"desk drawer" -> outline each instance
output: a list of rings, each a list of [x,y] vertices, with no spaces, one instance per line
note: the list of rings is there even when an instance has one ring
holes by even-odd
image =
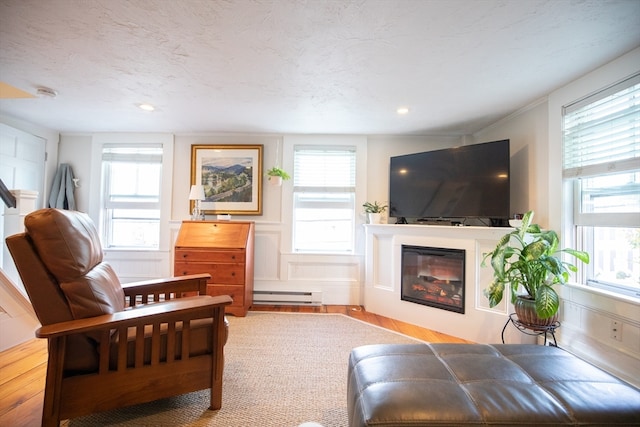
[[[243,285],[245,282],[245,264],[221,264],[198,262],[187,263],[181,262],[176,262],[174,270],[175,276],[182,276],[203,273],[207,273],[212,276],[208,283],[211,284],[220,284]]]
[[[233,250],[217,251],[207,250],[185,249],[175,249],[175,261],[178,262],[184,261],[189,262],[221,262],[226,263],[241,262],[245,261],[245,250]]]

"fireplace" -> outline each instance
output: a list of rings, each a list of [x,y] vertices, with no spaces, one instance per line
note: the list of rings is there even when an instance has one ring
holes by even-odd
[[[401,296],[402,300],[464,314],[465,308],[465,251],[460,249],[439,248],[416,246],[402,245]]]

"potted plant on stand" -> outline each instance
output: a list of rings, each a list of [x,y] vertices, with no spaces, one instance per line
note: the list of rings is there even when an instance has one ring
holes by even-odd
[[[484,292],[492,308],[501,302],[507,284],[511,288],[511,300],[514,305],[518,321],[528,326],[543,328],[555,323],[558,317],[559,297],[552,286],[566,283],[569,277],[569,271],[574,272],[578,270],[576,266],[559,258],[562,253],[566,253],[585,263],[589,263],[589,253],[572,249],[558,250],[559,240],[555,230],[543,230],[536,224],[531,223],[534,215],[533,211],[529,211],[523,217],[521,225],[500,239],[494,250],[485,255],[482,265],[490,258],[494,274],[494,280]],[[524,289],[525,294],[518,294],[520,288]]]
[[[275,185],[282,185],[282,181],[290,179],[290,175],[282,169],[276,166],[274,166],[266,172],[267,177],[270,184]]]
[[[379,224],[381,221],[381,215],[386,209],[388,205],[382,205],[375,201],[373,203],[367,202],[364,203],[363,206],[367,215],[369,225],[370,224]]]

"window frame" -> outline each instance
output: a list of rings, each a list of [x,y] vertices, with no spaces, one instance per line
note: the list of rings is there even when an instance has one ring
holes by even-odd
[[[562,106],[562,113],[560,117],[561,130],[560,134],[562,163],[560,167],[563,183],[564,202],[562,207],[565,226],[563,236],[570,242],[572,247],[587,251],[595,258],[594,234],[597,227],[616,228],[640,228],[639,214],[635,212],[602,213],[582,212],[582,184],[585,179],[599,177],[621,173],[638,173],[640,169],[640,158],[631,152],[632,157],[624,159],[607,159],[608,153],[601,156],[601,161],[595,163],[589,159],[585,165],[576,164],[568,165],[566,156],[565,147],[565,116],[583,107],[595,104],[609,96],[627,89],[640,83],[640,73],[636,72],[629,76],[579,99]],[[594,259],[590,264],[579,269],[576,278],[578,282],[591,288],[604,290],[618,296],[640,297],[640,289],[634,287],[595,278]],[[635,136],[630,136],[633,141]]]
[[[322,146],[332,147],[337,146],[356,146],[356,188],[355,203],[356,209],[364,203],[367,197],[368,177],[367,165],[368,139],[365,135],[297,135],[293,134],[282,136],[282,156],[276,156],[276,162],[281,163],[283,169],[293,172],[294,168],[293,161],[293,147],[299,145]],[[292,229],[293,217],[293,178],[283,182],[280,205],[281,216],[278,223],[282,225],[281,234],[279,238],[282,256],[307,257],[347,257],[363,255],[365,250],[365,235],[363,225],[366,219],[365,215],[356,210],[355,245],[355,250],[353,254],[313,253],[301,253],[292,251],[293,233]]]
[[[160,216],[162,193],[162,144],[104,144],[102,151],[102,198],[103,202],[100,229],[103,245],[107,249],[158,250],[160,242]],[[126,197],[134,199],[130,201],[115,201],[111,200],[115,194],[111,186],[116,173],[114,169],[117,165],[121,166],[128,163],[136,165],[136,172],[141,173],[137,166],[142,165],[157,167],[157,195],[152,196],[136,195],[127,194]],[[142,222],[150,223],[153,228],[157,228],[157,245],[118,245],[114,237],[114,228],[117,221],[125,218],[115,215],[115,211],[151,211],[153,215],[137,218]],[[159,150],[161,152],[152,154],[146,153],[134,153],[130,155],[117,152],[121,150],[130,150],[135,151],[141,149]],[[144,201],[145,198],[153,198],[153,201]],[[130,216],[130,220],[135,219]]]
[[[102,177],[102,155],[103,147],[108,144],[129,145],[137,145],[144,146],[149,144],[162,146],[162,165],[160,195],[160,224],[159,244],[157,248],[116,247],[106,248],[106,242],[102,241],[103,249],[108,251],[167,252],[171,250],[171,228],[169,224],[170,220],[172,205],[173,175],[174,141],[174,135],[161,133],[101,133],[92,135],[91,144],[91,193],[89,197],[89,207],[88,212],[96,224],[103,224],[104,216],[103,206],[105,207]]]
[[[350,145],[307,145],[295,144],[293,148],[293,167],[292,212],[292,219],[291,242],[293,252],[303,254],[354,254],[356,250],[356,240],[357,210],[356,206],[357,192],[356,188],[358,168],[357,161],[357,147]],[[310,209],[331,209],[331,205],[340,204],[348,204],[349,218],[336,219],[341,222],[348,221],[351,234],[347,240],[347,244],[343,249],[331,248],[330,242],[325,242],[326,247],[303,247],[302,242],[298,241],[296,232],[298,228],[298,209],[304,208],[298,203],[304,203],[318,207]],[[326,185],[309,185],[309,182],[299,182],[301,176],[296,172],[298,152],[314,152],[345,152],[344,158],[350,162],[353,169],[350,172],[351,176],[346,179],[351,180],[351,185]],[[340,195],[349,194],[343,201],[316,201],[318,202],[299,200],[306,195],[334,195],[337,199]],[[326,226],[330,220],[322,220]]]

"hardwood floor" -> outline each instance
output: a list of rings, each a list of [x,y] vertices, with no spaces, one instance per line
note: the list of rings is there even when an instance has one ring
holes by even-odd
[[[0,353],[0,425],[7,426],[36,426],[40,425],[43,404],[47,357],[47,344],[46,340],[35,338],[31,340]]]
[[[27,427],[40,425],[47,360],[47,350],[46,341],[41,339],[34,339],[0,353],[0,426]],[[298,312],[311,313],[340,313],[365,322],[429,342],[469,342],[462,339],[440,333],[403,322],[369,313],[360,306],[279,306],[255,305],[250,311]]]

